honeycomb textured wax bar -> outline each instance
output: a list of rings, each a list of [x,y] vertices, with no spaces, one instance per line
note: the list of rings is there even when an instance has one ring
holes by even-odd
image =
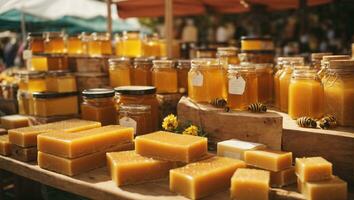
[[[105,166],[106,162],[106,153],[114,151],[124,151],[133,149],[134,146],[133,143],[125,143],[127,144],[114,145],[116,146],[106,149],[102,150],[98,152],[94,153],[88,155],[73,159],[64,158],[49,154],[38,151],[38,163],[39,167],[52,171],[66,175],[70,176],[74,176],[78,174],[82,173],[101,167]]]
[[[24,127],[29,126],[29,118],[25,116],[19,115],[7,115],[9,116],[5,116],[1,117],[1,124],[3,128],[7,129],[11,129]]]
[[[290,152],[286,152],[270,150],[254,150],[250,151],[246,151],[244,154],[246,163],[249,165],[254,166],[259,168],[277,172],[291,167],[292,165],[292,153]]]
[[[79,157],[105,149],[118,144],[131,143],[133,142],[134,133],[134,129],[130,127],[125,127],[118,125],[109,125],[111,126],[106,126],[83,131],[76,132],[68,134],[68,133],[61,131],[55,131],[47,133],[41,134],[38,137],[38,150],[42,152],[62,157],[69,158],[75,158]]]
[[[0,154],[6,156],[7,156],[11,155],[11,143],[9,141],[8,135],[0,135]]]
[[[332,164],[323,158],[321,157],[309,157],[307,158],[296,158],[295,171],[298,177],[302,182],[313,181],[319,181],[327,179],[330,179],[332,175]]]
[[[225,157],[220,157],[216,156],[205,160],[188,164],[181,168],[170,170],[170,190],[179,194],[181,194],[191,199],[197,199],[215,193],[215,192],[227,189],[230,185],[230,180],[236,169],[245,167],[246,165],[244,161],[229,158]]]
[[[255,169],[238,169],[232,177],[231,182],[231,198],[239,200],[269,200],[269,190],[270,174],[268,171]]]
[[[11,157],[17,160],[24,162],[29,162],[36,161],[37,159],[37,148],[35,147],[30,147],[26,148],[20,147],[16,145],[12,145],[12,153]]]
[[[138,154],[133,151],[124,151],[122,152],[117,152],[107,153],[107,158],[108,166],[113,182],[115,182],[117,186],[132,184],[140,183],[149,181],[163,178],[168,177],[169,170],[175,167],[175,162],[157,160],[150,158],[144,157]]]
[[[143,156],[150,157],[157,159],[173,161],[179,161],[188,163],[194,161],[203,156],[207,153],[207,138],[203,137],[194,136],[188,135],[184,135],[161,131],[136,137],[135,142],[135,149],[137,153]]]
[[[261,149],[265,149],[266,147],[265,145],[257,143],[248,142],[235,139],[230,139],[232,140],[228,140],[220,142],[217,143],[217,155],[220,156],[228,157],[238,159],[244,160],[244,152],[248,150],[254,150]]]
[[[301,180],[299,180],[301,186],[300,187],[301,193],[305,196],[307,200],[347,200],[347,183],[339,178],[334,176],[332,176],[332,178],[327,180],[314,182],[301,182]]]
[[[270,185],[273,187],[281,187],[295,183],[297,178],[295,174],[295,167],[290,167],[290,168],[276,172],[270,172]]]
[[[69,119],[71,120],[67,120],[56,122],[46,124],[27,127],[20,128],[16,129],[11,129],[8,131],[10,143],[15,144],[22,147],[28,147],[37,146],[37,135],[41,134],[42,133],[48,132],[56,130],[62,130],[66,132],[75,132],[79,131],[94,128],[102,126],[99,122],[95,122],[91,121],[76,119]]]

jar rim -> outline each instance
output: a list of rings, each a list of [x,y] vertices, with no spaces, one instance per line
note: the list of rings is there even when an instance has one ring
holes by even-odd
[[[82,95],[87,98],[99,98],[114,97],[115,93],[116,92],[112,89],[104,88],[94,88],[92,89],[87,89],[82,92]]]
[[[344,60],[352,58],[348,55],[326,55],[328,56],[323,56],[322,58],[322,62],[328,62],[332,60]]]
[[[312,62],[314,60],[320,60],[325,56],[334,55],[330,52],[322,52],[318,53],[313,53],[311,54],[311,58]]]
[[[36,92],[32,93],[32,94],[34,98],[47,99],[56,98],[65,97],[76,96],[79,94],[76,92],[68,92],[64,93],[50,92]]]
[[[131,59],[128,57],[120,57],[116,58],[111,58],[108,60],[109,64],[122,63],[131,63]]]
[[[174,65],[174,61],[172,60],[154,60],[152,61],[154,66],[152,67],[157,68],[172,68],[174,67],[173,63]]]
[[[119,94],[126,95],[146,95],[155,94],[156,92],[156,87],[150,86],[122,86],[114,88],[115,92]]]

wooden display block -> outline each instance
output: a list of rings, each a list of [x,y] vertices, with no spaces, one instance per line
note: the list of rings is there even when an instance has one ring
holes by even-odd
[[[18,114],[18,102],[17,100],[5,99],[0,98],[0,114],[1,112],[7,115],[16,114]]]
[[[99,88],[105,88],[109,87],[109,77],[107,73],[102,73],[91,72],[87,73],[75,73],[77,86],[78,91],[82,91],[86,89]]]
[[[300,157],[321,156],[333,164],[334,174],[349,182],[349,184],[354,185],[354,128],[342,127],[338,127],[332,130],[326,130],[310,128],[302,128],[297,126],[295,120],[292,120],[286,113],[278,113],[283,116],[283,126],[282,149],[285,151],[289,151],[293,152],[293,158]]]
[[[71,63],[73,63],[73,61],[71,60],[75,59],[75,64],[70,65],[71,70],[77,72],[106,72],[107,74],[109,66],[108,62],[108,58],[109,60],[110,56],[88,57],[90,56],[79,56],[73,57],[74,56],[70,57]]]
[[[209,134],[209,139],[213,142],[218,142],[234,138],[237,139],[253,142],[262,143],[266,145],[271,149],[280,150],[281,148],[282,124],[282,116],[275,112],[257,113],[251,113],[246,111],[238,112],[233,111],[231,112],[225,112],[224,109],[216,108],[208,104],[198,104],[186,97],[182,97],[178,104],[177,110],[180,122],[184,123],[189,121],[202,128],[205,132]]]

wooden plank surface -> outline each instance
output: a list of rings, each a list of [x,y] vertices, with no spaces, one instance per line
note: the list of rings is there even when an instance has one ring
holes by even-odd
[[[9,157],[0,156],[0,168],[16,174],[42,183],[59,189],[80,195],[92,199],[118,200],[119,199],[150,200],[187,200],[187,198],[173,193],[169,191],[168,180],[163,180],[147,183],[120,187],[116,187],[108,175],[107,168],[100,168],[84,174],[73,177],[69,177],[39,168],[36,163],[26,163],[15,160]],[[271,199],[278,200],[282,199],[287,200],[302,200],[304,199],[302,195],[294,191],[296,186],[292,186],[286,190],[282,189],[272,189],[271,194],[270,193]],[[223,191],[202,199],[209,200],[224,200],[229,199],[229,191]]]

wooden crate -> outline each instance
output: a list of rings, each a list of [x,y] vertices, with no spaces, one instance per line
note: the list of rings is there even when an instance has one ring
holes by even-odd
[[[212,143],[234,138],[247,141],[263,143],[272,149],[281,149],[282,121],[282,116],[275,112],[260,113],[240,112],[226,112],[222,109],[216,108],[208,104],[198,104],[186,97],[182,97],[177,108],[179,121],[183,123],[189,121],[200,127],[209,134],[209,138]]]

